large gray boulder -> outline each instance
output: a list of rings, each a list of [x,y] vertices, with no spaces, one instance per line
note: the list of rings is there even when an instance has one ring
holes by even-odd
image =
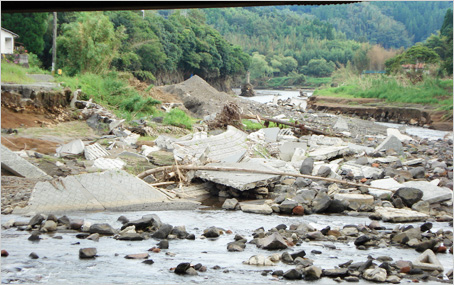
[[[103,224],[94,224],[90,226],[89,231],[91,234],[96,233],[104,235],[114,235],[115,233],[115,229],[110,226],[110,225],[106,223],[101,223]]]
[[[162,225],[152,236],[153,238],[158,239],[163,239],[167,238],[167,237],[171,232],[173,230],[173,226],[169,224],[162,224]]]
[[[330,198],[326,193],[322,192],[320,192],[315,198],[312,203],[312,210],[316,213],[323,213],[329,207],[331,203],[331,199]]]
[[[283,213],[287,214],[291,214],[294,207],[298,206],[298,202],[294,201],[296,200],[289,199],[285,199],[279,206],[280,212]]]
[[[264,249],[271,250],[287,249],[288,247],[283,237],[278,233],[273,233],[273,234],[262,239],[260,239],[258,244],[256,245]]]
[[[312,175],[312,173],[314,166],[314,159],[311,157],[307,157],[302,163],[300,168],[300,172],[301,174]]]
[[[423,192],[420,190],[415,188],[407,187],[402,187],[397,190],[393,196],[395,198],[400,198],[405,205],[406,206],[411,208],[414,204],[421,200],[423,196]]]

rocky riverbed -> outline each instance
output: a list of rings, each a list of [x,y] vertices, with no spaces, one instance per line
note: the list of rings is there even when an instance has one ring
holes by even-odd
[[[452,165],[453,141],[452,132],[438,139],[422,138],[374,122],[275,104],[263,104],[222,93],[214,97],[200,114],[214,114],[221,111],[223,97],[228,96],[246,115],[303,123],[307,130],[296,128],[269,128],[256,131],[246,131],[234,128],[209,130],[205,123],[220,117],[209,116],[196,125],[193,132],[160,124],[158,118],[143,118],[136,121],[136,126],[125,126],[109,112],[96,104],[77,101],[79,121],[92,132],[83,131],[83,140],[67,140],[56,153],[61,157],[41,153],[38,148],[24,150],[15,139],[30,136],[26,131],[2,133],[2,142],[17,153],[7,155],[21,157],[47,176],[39,178],[20,178],[2,170],[2,283],[67,282],[84,283],[142,283],[146,277],[148,283],[216,282],[221,283],[261,283],[273,281],[310,280],[320,284],[348,281],[400,283],[409,281],[452,282],[453,221],[452,200]],[[123,184],[125,179],[156,193],[162,201],[177,201],[182,198],[202,201],[203,205],[192,211],[126,211],[76,212],[96,199],[105,209],[118,202],[104,191],[124,191],[107,184]],[[181,96],[182,104],[194,114],[214,91],[197,77],[185,83],[165,88],[176,97]],[[69,203],[73,210],[62,212],[63,204],[72,201],[63,195],[80,191],[77,203]],[[95,179],[111,166],[119,171],[103,183]],[[177,162],[182,169],[164,169],[148,176],[141,171],[172,165]],[[138,133],[158,137],[152,141],[140,141]],[[84,190],[71,188],[75,180],[84,182]],[[50,126],[44,134],[47,140],[54,135]],[[328,135],[315,134],[307,129],[319,130]],[[95,199],[83,199],[84,195],[94,195]],[[188,164],[196,169],[184,170]],[[209,195],[211,202],[203,201]]]

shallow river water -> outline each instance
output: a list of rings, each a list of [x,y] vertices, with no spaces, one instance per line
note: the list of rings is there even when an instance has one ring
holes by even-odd
[[[227,243],[232,242],[236,233],[242,235],[250,241],[254,230],[262,226],[266,230],[283,223],[289,226],[294,223],[307,222],[319,230],[329,225],[333,228],[341,228],[347,224],[368,224],[372,221],[366,217],[356,217],[325,215],[311,215],[300,217],[291,216],[250,214],[239,211],[210,210],[188,211],[161,211],[153,212],[159,216],[163,223],[168,223],[174,226],[184,225],[189,233],[195,234],[197,240],[169,240],[169,249],[156,253],[150,252],[150,257],[155,263],[151,265],[142,264],[142,260],[132,260],[123,258],[128,254],[145,253],[159,241],[152,239],[141,241],[121,241],[108,237],[102,237],[98,242],[76,238],[74,233],[61,233],[62,239],[55,239],[46,234],[40,235],[43,239],[36,244],[27,240],[31,232],[18,231],[14,228],[1,231],[1,248],[7,250],[10,255],[2,258],[2,283],[35,283],[68,284],[96,283],[101,284],[148,283],[156,284],[189,283],[227,283],[236,284],[277,282],[269,273],[266,277],[261,275],[263,270],[275,270],[280,269],[285,271],[295,267],[280,262],[273,266],[252,266],[241,263],[254,255],[261,254],[267,256],[279,251],[270,251],[259,249],[254,244],[247,244],[244,252],[227,252]],[[286,250],[291,251],[305,250],[307,257],[314,260],[314,264],[324,269],[329,269],[352,259],[356,262],[366,261],[369,254],[374,257],[389,256],[395,260],[414,260],[419,254],[414,249],[388,248],[357,250],[353,243],[333,242],[304,242],[300,245]],[[121,214],[131,220],[137,219],[150,212],[99,212],[97,213],[67,213],[69,218],[81,218],[92,223],[108,223],[118,230],[122,225],[116,220]],[[168,270],[182,262],[200,263],[208,267],[207,271],[196,276],[180,276]],[[205,239],[201,236],[204,229],[211,226],[215,226],[234,232],[230,234],[225,234],[216,239]],[[96,247],[99,256],[95,259],[83,260],[78,257],[79,248]],[[452,254],[437,254],[446,272],[453,267]],[[2,217],[2,224],[11,219],[27,221],[31,218],[10,215]],[[434,223],[433,230],[450,228],[448,223]],[[313,284],[338,284],[331,279],[323,278]],[[381,223],[390,231],[398,224]],[[31,260],[28,256],[33,251],[41,258]],[[315,249],[323,253],[315,255],[310,252]],[[336,249],[326,248],[327,244],[335,245]],[[287,284],[299,281],[280,280]],[[176,253],[173,258],[167,252]],[[217,264],[221,269],[212,269]]]

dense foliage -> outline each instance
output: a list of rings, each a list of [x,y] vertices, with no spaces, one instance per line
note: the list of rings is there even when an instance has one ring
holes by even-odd
[[[44,42],[43,37],[46,31],[47,27],[47,13],[16,13],[12,14],[2,13],[1,18],[1,26],[15,33],[20,36],[15,41],[21,43],[25,46],[28,51],[38,55],[42,54],[44,47]]]

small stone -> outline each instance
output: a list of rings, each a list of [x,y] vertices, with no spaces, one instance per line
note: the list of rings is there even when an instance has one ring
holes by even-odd
[[[190,263],[180,263],[175,269],[174,273],[179,274],[181,275],[186,274],[187,269],[189,269],[190,265]]]
[[[151,259],[146,259],[148,260],[144,260],[142,263],[149,265],[155,264],[153,263],[155,262]]]
[[[92,258],[96,257],[97,253],[97,252],[96,248],[81,248],[79,251],[79,258],[85,259],[86,258]]]
[[[86,238],[89,240],[95,241],[99,241],[100,235],[97,233],[95,233],[90,235]]]
[[[359,237],[355,240],[354,244],[357,246],[363,245],[372,239],[370,237],[366,235],[363,235]]]
[[[193,267],[189,267],[186,271],[186,274],[191,276],[195,276],[199,274],[198,273]]]
[[[129,219],[124,216],[121,216],[116,220],[122,223],[123,225],[129,222]]]
[[[29,257],[32,259],[37,259],[40,257],[34,252],[33,252],[29,254]]]
[[[91,233],[96,233],[104,235],[113,235],[115,234],[115,230],[108,224],[104,223],[102,224],[94,224],[90,226],[89,231]]]
[[[169,244],[168,240],[162,240],[157,244],[160,249],[167,249],[169,248]]]
[[[7,257],[9,254],[6,250],[2,249],[1,252],[1,256],[3,257]]]
[[[33,216],[29,222],[29,224],[32,228],[33,227],[37,225],[40,226],[43,221],[45,220],[44,216],[40,214],[35,214],[37,215]]]
[[[348,276],[344,278],[345,281],[350,282],[359,282],[359,278],[355,276]]]
[[[33,241],[39,241],[41,239],[39,235],[39,231],[34,231],[30,234],[32,235],[28,238],[28,240]]]
[[[290,280],[295,280],[302,279],[302,272],[296,269],[291,269],[287,271],[286,271],[283,275],[284,278]]]
[[[271,273],[273,276],[283,276],[284,273],[283,270],[276,270]]]
[[[149,255],[148,253],[140,253],[138,254],[130,254],[125,256],[126,259],[148,259]]]
[[[234,210],[238,204],[238,200],[234,198],[230,199],[226,199],[223,204],[222,207],[223,209],[230,210]]]
[[[295,206],[297,207],[293,208],[292,213],[293,215],[297,215],[300,216],[304,215],[304,210],[303,206]]]

